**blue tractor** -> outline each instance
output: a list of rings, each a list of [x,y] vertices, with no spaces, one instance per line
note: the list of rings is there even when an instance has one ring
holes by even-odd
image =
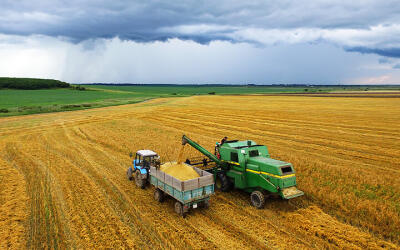
[[[158,168],[160,165],[160,158],[157,153],[154,152],[150,150],[140,150],[138,151],[137,151],[132,163],[133,167],[129,167],[127,171],[127,176],[128,180],[132,181],[134,179],[137,186],[143,189],[147,186],[149,178],[149,171],[151,166],[154,167]],[[132,158],[132,153],[130,155]]]

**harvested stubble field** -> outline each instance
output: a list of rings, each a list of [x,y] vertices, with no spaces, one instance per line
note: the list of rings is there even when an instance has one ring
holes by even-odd
[[[162,99],[137,104],[79,111],[4,118],[0,120],[0,248],[133,248],[228,248],[232,249],[293,248],[400,248],[400,98],[357,98],[286,96],[197,96],[198,97]],[[224,136],[241,139],[249,138],[269,146],[272,157],[293,163],[297,172],[298,187],[305,192],[305,196],[286,202],[278,199],[268,200],[264,210],[258,210],[250,206],[247,194],[237,191],[226,193],[215,193],[209,210],[195,210],[184,219],[174,213],[172,199],[160,204],[153,200],[153,188],[142,190],[126,179],[125,172],[130,162],[129,153],[144,148],[156,150],[164,161],[177,160],[181,135],[186,134],[209,149]],[[185,152],[194,156],[194,151],[186,148]]]

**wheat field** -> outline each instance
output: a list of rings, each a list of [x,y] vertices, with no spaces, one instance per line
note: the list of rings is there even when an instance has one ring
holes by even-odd
[[[0,119],[0,248],[79,248],[174,248],[271,249],[294,248],[400,248],[400,98],[276,96],[195,96],[184,98],[158,99],[136,104],[78,111],[4,118]],[[230,139],[250,139],[268,146],[272,158],[292,162],[297,173],[298,188],[305,192],[304,196],[288,201],[270,198],[262,211],[250,206],[248,194],[237,191],[212,195],[210,209],[193,210],[185,219],[175,215],[172,198],[161,204],[153,200],[153,187],[143,190],[127,180],[125,172],[131,161],[129,153],[141,149],[151,149],[159,153],[164,162],[176,160],[183,133],[212,151],[214,143],[226,135]],[[193,150],[186,147],[185,152],[189,156],[199,155]]]

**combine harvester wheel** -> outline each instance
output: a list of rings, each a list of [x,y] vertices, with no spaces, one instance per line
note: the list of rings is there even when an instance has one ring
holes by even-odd
[[[251,200],[251,204],[258,209],[260,209],[264,207],[265,201],[265,197],[263,193],[259,191],[253,191],[250,196]]]
[[[221,191],[223,192],[227,192],[230,191],[231,184],[230,183],[228,177],[223,173],[219,173],[217,177],[215,183],[216,188]]]

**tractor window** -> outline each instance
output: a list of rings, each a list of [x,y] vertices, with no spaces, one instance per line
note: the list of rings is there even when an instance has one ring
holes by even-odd
[[[286,174],[292,173],[292,170],[291,166],[283,166],[285,167],[281,167],[282,173],[283,174],[285,175]]]
[[[141,166],[142,164],[142,162],[141,155],[136,155],[136,164],[137,166]]]
[[[257,150],[251,150],[250,152],[249,150],[249,155],[250,157],[254,157],[259,156],[259,151]]]
[[[231,152],[231,161],[238,162],[238,153],[235,152]]]
[[[148,157],[143,157],[143,162],[142,160],[143,167],[149,167],[150,162],[151,158],[152,157],[150,157],[146,156]]]

